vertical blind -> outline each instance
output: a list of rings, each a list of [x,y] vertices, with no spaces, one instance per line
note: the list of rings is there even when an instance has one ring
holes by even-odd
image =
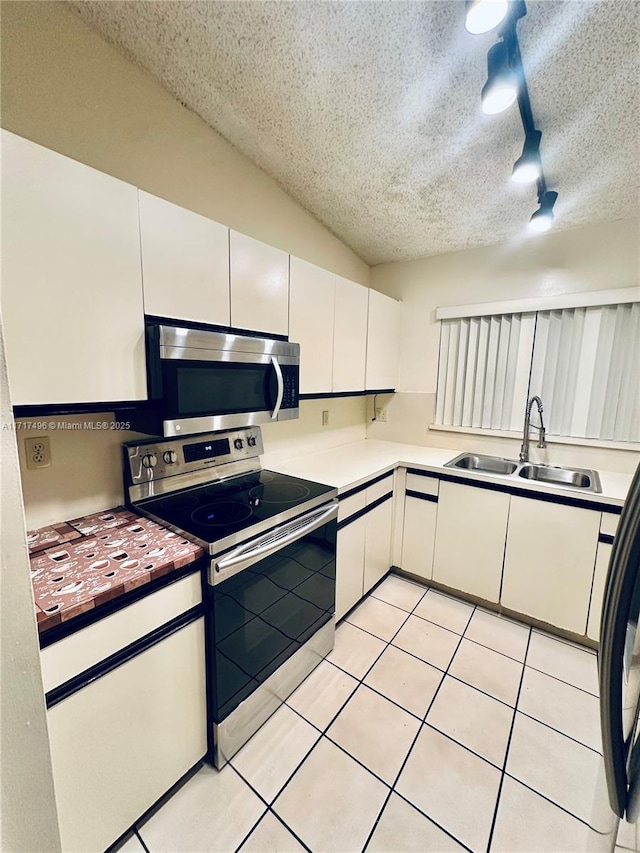
[[[598,307],[538,312],[531,376],[530,393],[539,395],[543,400],[550,434],[620,441],[640,441],[640,302]]]
[[[527,397],[537,393],[543,400],[548,434],[622,441],[640,441],[640,302],[615,305],[442,320],[435,424],[503,430],[521,430]]]
[[[535,322],[535,313],[523,314],[507,314],[442,321],[436,409],[436,424],[504,430],[518,429],[521,424],[527,396]]]

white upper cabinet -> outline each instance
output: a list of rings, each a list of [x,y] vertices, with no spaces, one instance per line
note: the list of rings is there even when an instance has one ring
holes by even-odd
[[[215,221],[139,190],[140,232],[145,313],[157,316],[228,326],[230,322],[229,269],[229,229]]]
[[[332,388],[333,392],[361,391],[365,389],[365,377],[369,289],[340,276],[335,276],[336,281],[335,296],[335,320],[333,332],[333,375]]]
[[[398,377],[400,342],[400,302],[370,288],[369,295],[368,326],[366,360],[366,390],[396,389]]]
[[[144,399],[146,395],[143,312],[137,190],[130,185],[10,133],[2,131],[2,307],[12,405],[102,402]]]
[[[231,230],[230,237],[231,317],[231,326],[236,328],[283,335],[288,335],[289,327],[289,256],[286,252]]]
[[[290,303],[289,336],[290,340],[300,344],[300,393],[330,392],[332,388],[332,378],[335,300],[335,276],[330,272],[293,256],[290,260]]]

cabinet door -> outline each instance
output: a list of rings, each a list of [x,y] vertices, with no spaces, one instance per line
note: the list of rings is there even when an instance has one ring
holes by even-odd
[[[13,405],[71,403],[138,400],[146,398],[143,310],[138,217],[137,188],[5,131],[2,135],[2,309],[12,401]]]
[[[366,368],[366,390],[387,389],[396,389],[398,376],[400,345],[400,303],[393,299],[370,288],[369,295]]]
[[[338,531],[337,542],[336,585],[336,620],[340,619],[363,597],[363,578],[365,553],[366,515],[347,525]]]
[[[493,602],[499,601],[507,521],[509,510],[509,495],[455,483],[440,482],[433,570],[433,579],[448,586]]]
[[[612,549],[612,545],[604,542],[598,542],[595,567],[587,627],[587,637],[599,642],[600,636],[601,618],[604,595],[609,563]]]
[[[295,257],[291,257],[290,276],[290,303],[289,336],[290,340],[300,344],[300,393],[332,392],[333,337],[335,302],[335,276],[328,271]]]
[[[103,851],[206,753],[206,717],[203,619],[198,619],[53,707],[47,713],[54,780],[63,851]]]
[[[424,579],[432,579],[437,509],[437,503],[406,495],[405,499],[401,565],[402,569]]]
[[[342,277],[336,275],[335,308],[335,318],[333,334],[333,379],[332,392],[361,391],[365,389],[366,350],[367,344],[367,325],[369,290],[365,287]]]
[[[228,326],[230,322],[229,272],[229,229],[213,220],[139,190],[139,201],[144,303],[146,313],[158,316]]]
[[[288,335],[289,299],[289,255],[283,251],[231,230],[230,238],[231,318],[231,325],[236,328],[283,335]]]
[[[585,635],[599,531],[600,514],[594,511],[512,496],[510,510],[501,602],[505,606],[563,629]]]
[[[393,499],[390,498],[363,516],[366,520],[365,556],[364,571],[364,593],[368,592],[389,570],[391,563],[391,541],[393,510]]]

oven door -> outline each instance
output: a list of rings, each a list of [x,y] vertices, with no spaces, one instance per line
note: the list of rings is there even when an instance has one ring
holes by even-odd
[[[333,502],[276,528],[269,533],[239,547],[212,561],[209,572],[208,653],[211,716],[213,724],[220,724],[282,667],[287,670],[287,662],[330,622],[332,629],[335,606],[335,567],[338,502]],[[236,735],[234,751],[242,744],[243,738]],[[269,694],[277,693],[270,681]],[[293,681],[288,692],[298,685]]]
[[[147,327],[150,398],[161,402],[163,433],[165,437],[181,436],[209,431],[249,426],[274,420],[284,420],[298,417],[299,393],[299,345],[283,341],[167,326]]]

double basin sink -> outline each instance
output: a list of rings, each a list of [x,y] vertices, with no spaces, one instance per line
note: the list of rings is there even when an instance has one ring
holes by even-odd
[[[512,477],[518,477],[543,484],[549,484],[562,487],[567,487],[597,493],[602,491],[598,472],[593,470],[552,466],[525,462],[521,463],[505,458],[466,453],[462,453],[443,466],[447,468],[453,468],[472,472]]]

